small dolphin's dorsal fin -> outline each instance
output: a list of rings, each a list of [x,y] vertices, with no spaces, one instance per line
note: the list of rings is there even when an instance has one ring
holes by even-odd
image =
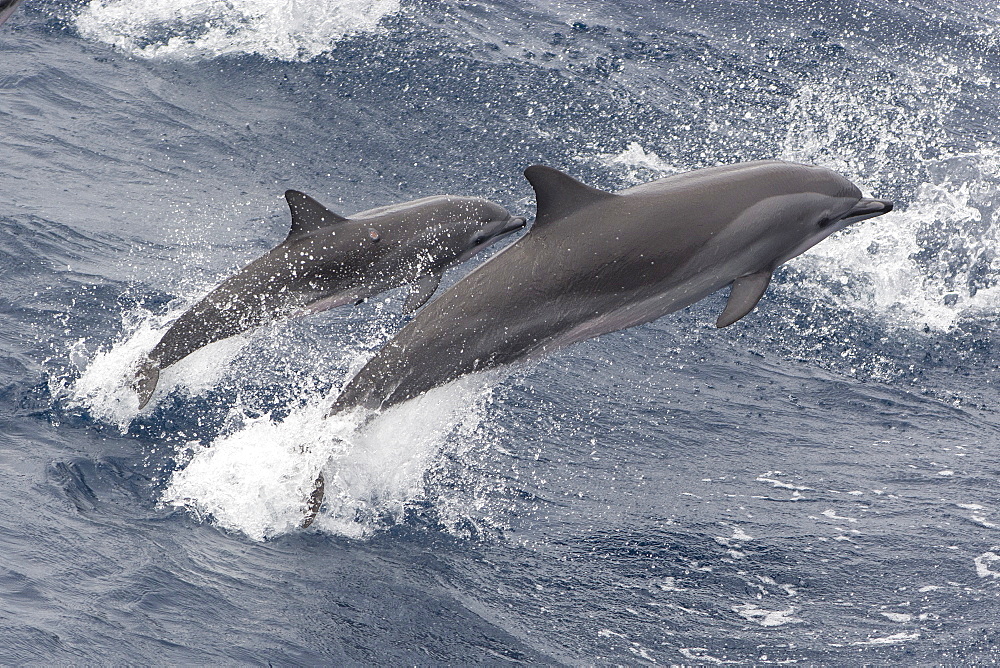
[[[564,216],[574,211],[594,203],[611,198],[617,197],[617,195],[594,188],[583,183],[556,169],[541,165],[534,165],[527,168],[523,173],[534,189],[536,196],[536,216],[533,226],[537,227]]]
[[[749,313],[757,304],[766,290],[771,279],[771,270],[766,270],[741,277],[733,282],[727,304],[717,320],[716,327],[721,328],[731,325]]]
[[[288,190],[285,194],[291,213],[291,229],[289,233],[289,238],[314,231],[341,222],[349,220],[329,210],[310,196],[296,190]]]

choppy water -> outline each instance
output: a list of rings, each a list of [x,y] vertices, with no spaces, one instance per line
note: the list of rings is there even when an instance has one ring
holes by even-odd
[[[997,660],[1000,522],[995,330],[1000,304],[1000,147],[997,142],[1000,12],[983,3],[937,0],[921,2],[543,1],[273,0],[27,1],[0,38],[0,663],[652,664],[989,663]],[[342,213],[443,192],[491,197],[519,215],[534,211],[522,168],[536,161],[562,168],[599,187],[618,189],[679,170],[762,157],[829,165],[898,207],[893,214],[853,227],[782,268],[757,311],[726,331],[713,328],[722,295],[646,326],[580,344],[529,367],[461,382],[392,411],[368,427],[320,418],[342,384],[402,322],[399,293],[216,344],[165,372],[153,405],[140,413],[124,379],[170,321],[231,271],[284,238],[288,224],[281,193],[296,187]],[[327,509],[310,531],[295,529],[303,493],[318,466],[327,479]]]

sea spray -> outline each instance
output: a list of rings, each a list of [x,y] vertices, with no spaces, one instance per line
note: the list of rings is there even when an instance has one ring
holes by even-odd
[[[803,85],[785,108],[786,129],[779,158],[824,166],[845,174],[873,196],[899,198],[895,212],[881,220],[854,226],[824,242],[788,264],[797,275],[795,289],[838,307],[875,313],[889,325],[917,330],[949,331],[965,319],[1000,310],[1000,292],[996,285],[1000,270],[995,251],[1000,228],[997,218],[1000,211],[1000,153],[994,147],[976,144],[961,146],[950,140],[946,122],[955,111],[954,98],[966,75],[961,69],[940,62],[930,71],[904,71],[901,84],[888,87],[858,87],[851,81],[830,80]]]
[[[889,325],[922,330],[948,331],[964,320],[1000,311],[1000,289],[995,278],[1000,275],[1000,267],[995,250],[1000,232],[995,216],[996,206],[992,201],[1000,197],[1000,185],[991,166],[998,164],[998,156],[985,152],[942,161],[946,171],[940,182],[921,184],[909,206],[883,221],[863,225],[828,240],[791,264],[797,274],[796,289],[839,307],[876,313]],[[951,170],[965,172],[961,163],[971,164],[979,176],[955,181],[946,173]]]

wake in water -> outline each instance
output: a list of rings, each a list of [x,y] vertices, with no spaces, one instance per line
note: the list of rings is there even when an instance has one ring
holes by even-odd
[[[115,46],[133,55],[145,58],[176,57],[184,58],[252,54],[285,61],[306,61],[329,51],[338,40],[350,34],[376,31],[382,18],[399,10],[399,0],[320,0],[313,2],[293,0],[92,0],[75,20],[82,36]]]

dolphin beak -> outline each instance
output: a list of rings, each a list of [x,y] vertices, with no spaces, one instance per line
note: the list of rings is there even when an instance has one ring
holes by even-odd
[[[493,241],[498,240],[511,234],[525,227],[527,220],[523,217],[517,216],[509,218],[499,230],[491,238]]]
[[[502,230],[500,234],[508,234],[521,229],[526,226],[527,220],[525,217],[517,216],[509,219]]]
[[[895,204],[891,201],[867,198],[861,198],[839,221],[845,225],[854,223],[885,214],[893,210]]]

